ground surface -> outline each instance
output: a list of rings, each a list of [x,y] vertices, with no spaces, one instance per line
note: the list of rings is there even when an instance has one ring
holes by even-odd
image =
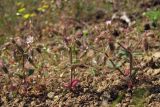
[[[46,23],[45,26],[40,26],[41,19],[44,20],[40,14],[39,19],[33,18],[20,22],[24,24],[17,25],[17,29],[14,31],[15,35],[10,39],[6,39],[4,43],[2,42],[0,54],[1,55],[0,66],[0,93],[0,106],[5,107],[18,107],[80,107],[160,107],[160,35],[159,31],[160,27],[160,15],[159,11],[160,2],[157,0],[147,0],[139,1],[125,0],[119,3],[115,1],[110,1],[108,6],[111,6],[111,9],[107,10],[101,8],[91,14],[76,18],[67,16],[64,16],[55,23]],[[75,84],[75,85],[70,86],[66,84],[71,82],[71,71],[72,73],[72,78]],[[128,51],[132,54],[133,59],[131,62],[129,54]],[[132,78],[129,71],[131,69]],[[115,67],[112,63],[112,60],[115,64]],[[1,34],[5,33],[3,30]]]

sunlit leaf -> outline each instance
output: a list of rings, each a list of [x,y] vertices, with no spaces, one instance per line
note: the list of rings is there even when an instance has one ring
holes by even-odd
[[[22,2],[17,2],[16,4],[17,6],[21,6],[21,7],[25,4]]]
[[[50,6],[46,5],[43,5],[42,8],[44,9],[46,9]]]
[[[29,15],[32,17],[37,16],[35,15],[37,14],[33,13]]]
[[[24,15],[23,16],[24,19],[29,19],[31,16],[31,14],[26,14]]]
[[[20,8],[18,11],[18,13],[22,13],[25,12],[26,9],[24,8]]]
[[[86,36],[89,34],[88,30],[83,30],[83,35]]]
[[[43,12],[45,11],[45,9],[40,7],[40,8],[37,9],[38,11]]]
[[[150,20],[155,21],[159,20],[160,16],[160,11],[158,10],[152,10],[147,12],[146,11],[145,16],[149,17]]]

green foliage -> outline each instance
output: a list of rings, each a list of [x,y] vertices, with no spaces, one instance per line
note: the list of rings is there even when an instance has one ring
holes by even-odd
[[[30,76],[34,73],[34,69],[30,69],[29,68],[28,73],[27,75]]]
[[[134,90],[133,95],[133,100],[132,104],[133,104],[137,107],[144,107],[144,105],[145,99],[148,94],[148,91],[146,89],[142,88],[137,88],[139,89]]]
[[[129,55],[126,51],[122,50],[119,50],[117,55],[120,57],[125,58],[129,57]]]
[[[114,69],[114,68],[113,64],[109,61],[107,61],[107,66],[112,69]],[[120,62],[118,63],[116,63],[116,68],[118,68],[122,66],[122,63]]]
[[[33,4],[37,2],[34,1],[30,1],[29,4],[29,6],[27,5],[28,3],[27,3],[24,1],[18,1],[20,2],[16,2],[16,5],[18,9],[17,10],[16,15],[24,19],[30,19],[35,16],[36,16],[35,10],[39,12],[45,12],[46,10],[46,8],[47,10],[49,6],[46,4],[41,4],[41,2],[38,3],[37,1],[38,5],[41,5],[39,6],[36,5],[37,6],[33,5],[35,6],[32,6],[32,2]]]
[[[20,13],[24,13],[26,10],[27,9],[23,7],[23,8],[18,9],[19,14]]]
[[[92,67],[90,68],[90,72],[92,76],[96,76],[98,74],[96,69]]]
[[[89,32],[88,30],[83,30],[83,35],[86,36],[90,33]]]
[[[117,104],[121,102],[124,97],[124,93],[119,93],[118,97],[116,98],[117,99],[112,102],[111,107],[115,107],[116,105]]]
[[[145,16],[146,16],[151,20],[154,22],[157,22],[160,18],[160,10],[152,10],[147,12],[146,11]]]
[[[0,39],[0,45],[5,43],[7,38],[5,37],[7,36],[1,36]]]

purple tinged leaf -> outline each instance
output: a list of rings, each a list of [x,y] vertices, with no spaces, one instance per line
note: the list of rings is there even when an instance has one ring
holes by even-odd
[[[68,89],[75,89],[79,82],[79,80],[78,79],[74,79],[69,83],[64,83],[64,87]]]
[[[79,81],[78,79],[73,79],[75,80],[72,80],[71,84],[71,88],[73,88],[73,89],[78,85]]]

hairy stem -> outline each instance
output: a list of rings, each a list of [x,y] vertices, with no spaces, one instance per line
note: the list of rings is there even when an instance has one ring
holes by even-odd
[[[119,45],[129,54],[129,58],[130,68],[129,67],[130,71],[130,77],[133,69],[133,55],[132,54],[128,49],[118,42],[118,46]]]
[[[70,73],[70,80],[72,84],[73,74],[73,69],[72,64],[73,60],[72,53],[72,47],[70,45],[69,49],[70,61],[71,66]]]
[[[125,74],[119,69],[121,68],[116,67],[115,63],[110,59],[107,53],[104,54],[109,58],[109,60],[112,64],[114,68],[120,72],[121,74],[125,76]]]

